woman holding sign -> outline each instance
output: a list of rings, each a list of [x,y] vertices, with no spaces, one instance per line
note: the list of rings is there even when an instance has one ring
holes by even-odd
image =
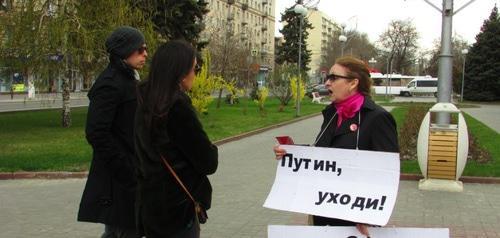
[[[216,171],[218,164],[218,148],[212,144],[204,131],[187,93],[192,87],[199,67],[196,60],[196,51],[190,44],[184,41],[174,40],[160,46],[153,57],[148,78],[138,86],[138,99],[139,103],[135,117],[135,128],[136,168],[138,180],[138,187],[136,209],[137,224],[140,235],[148,237],[169,237],[174,238],[199,237],[200,228],[198,223],[204,223],[206,219],[206,210],[210,209],[212,190],[207,175],[212,174]]]
[[[319,133],[313,146],[323,147],[391,152],[399,152],[396,125],[395,121],[391,114],[373,102],[370,97],[371,88],[372,82],[368,68],[365,62],[353,57],[340,57],[331,68],[325,85],[328,90],[332,103],[325,108],[322,112],[324,119]],[[368,236],[367,225],[344,220],[317,216],[313,216],[313,224],[320,226],[330,225],[331,226],[356,226],[361,233]],[[278,145],[273,148],[277,159],[281,159],[287,152]]]

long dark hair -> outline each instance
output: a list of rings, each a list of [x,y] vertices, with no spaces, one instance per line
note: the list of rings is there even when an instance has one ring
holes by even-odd
[[[195,58],[197,54],[195,48],[185,41],[181,40],[172,40],[160,46],[153,56],[149,74],[146,80],[138,85],[138,100],[144,113],[145,124],[148,129],[156,128],[159,122],[164,118],[166,118],[171,107],[175,101],[180,95],[180,82],[192,69]]]

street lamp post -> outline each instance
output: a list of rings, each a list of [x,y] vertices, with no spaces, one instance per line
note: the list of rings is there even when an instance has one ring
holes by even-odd
[[[296,84],[297,88],[296,97],[296,117],[300,117],[300,93],[301,73],[301,66],[302,36],[302,30],[303,20],[307,13],[307,9],[303,6],[301,2],[299,1],[298,3],[293,9],[294,12],[300,15],[299,34],[299,44],[298,42],[299,47],[298,60],[298,65],[299,79],[298,79]]]
[[[419,61],[418,58],[415,62],[415,66],[416,76],[419,76],[419,67],[420,69],[419,65]]]
[[[390,87],[392,79],[392,56],[390,62],[389,61],[389,57],[387,57],[386,72],[386,88],[385,99],[387,99],[388,95],[388,86],[390,91]],[[389,77],[389,72],[391,75],[390,79]]]
[[[344,23],[342,23],[341,28],[342,28],[341,31],[341,35],[339,37],[339,41],[341,44],[341,56],[344,56],[344,50],[345,44],[347,40],[347,37],[345,35],[345,30],[346,24]]]
[[[460,98],[460,102],[463,102],[464,85],[465,68],[466,58],[467,53],[468,55],[468,49],[463,49],[461,52],[463,56],[463,63],[462,80],[461,87]]]

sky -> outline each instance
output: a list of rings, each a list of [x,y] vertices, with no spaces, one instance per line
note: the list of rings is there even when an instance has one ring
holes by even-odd
[[[361,32],[367,33],[371,42],[377,41],[379,37],[388,27],[390,20],[397,20],[412,19],[420,36],[419,43],[422,49],[429,49],[433,48],[433,43],[441,38],[441,27],[442,17],[440,12],[436,9],[432,7],[423,0],[320,0],[317,9],[329,15],[336,23],[345,23],[347,29],[356,29]],[[454,35],[459,35],[463,38],[470,44],[475,43],[475,36],[478,34],[483,23],[489,16],[495,4],[500,8],[500,0],[477,0],[453,16],[452,30]],[[275,36],[281,36],[278,30],[282,28],[282,24],[279,21],[281,17],[280,13],[295,3],[295,0],[276,0],[276,23]],[[471,0],[454,0],[454,10],[456,11]],[[428,0],[440,9],[442,6],[442,0]]]

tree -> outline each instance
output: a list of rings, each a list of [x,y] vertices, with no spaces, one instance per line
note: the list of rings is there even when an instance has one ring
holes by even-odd
[[[383,51],[383,57],[385,62],[392,62],[392,69],[394,72],[403,73],[410,71],[414,65],[414,61],[418,46],[417,42],[419,37],[416,28],[411,20],[394,20],[389,23],[388,29],[380,35],[379,40],[381,53]]]
[[[280,103],[279,111],[282,112],[288,104],[292,98],[291,81],[291,77],[298,74],[298,69],[296,65],[286,64],[286,63],[281,65],[277,65],[273,72],[273,74],[269,82],[269,87],[272,94],[279,99]]]
[[[277,64],[282,64],[286,62],[293,64],[298,64],[299,46],[299,31],[301,19],[303,17],[302,28],[301,51],[301,69],[305,72],[309,71],[308,65],[311,60],[311,51],[307,49],[306,41],[309,34],[306,29],[313,29],[312,25],[308,22],[307,18],[302,16],[298,14],[293,11],[295,5],[291,7],[286,9],[284,13],[281,14],[281,22],[285,24],[283,28],[280,32],[283,36],[284,40],[283,44],[278,46],[276,50],[276,55],[275,60]]]
[[[233,31],[232,23],[231,21],[227,22],[223,21],[224,22],[213,24],[211,28],[207,29],[209,37],[209,45],[206,47],[209,49],[212,60],[211,72],[222,77],[222,79],[229,83],[240,85],[244,88],[248,87],[248,81],[239,79],[247,79],[248,61],[250,49],[244,45],[241,39],[241,35],[235,35]],[[220,107],[223,88],[220,88],[218,93],[217,108]]]
[[[196,109],[198,113],[207,114],[208,112],[208,106],[213,99],[211,95],[215,90],[220,88],[224,86],[223,79],[217,76],[209,74],[209,68],[211,64],[210,54],[206,50],[203,54],[203,59],[204,63],[198,75],[197,74],[192,89],[188,93],[193,103],[194,108]]]
[[[483,25],[480,32],[476,37],[476,43],[473,44],[467,56],[466,66],[464,96],[465,99],[475,101],[492,101],[500,99],[500,30],[500,21],[498,13],[498,9],[495,5],[488,19],[484,21]]]
[[[187,1],[169,0],[130,0],[133,6],[141,9],[154,24],[154,30],[161,35],[164,40],[179,39],[183,39],[193,44],[199,50],[203,49],[206,46],[207,42],[200,41],[200,34],[204,29],[205,26],[203,22],[204,15],[209,11],[207,8],[208,3],[203,0],[191,0]]]
[[[377,56],[377,50],[374,44],[370,42],[366,33],[362,33],[357,31],[350,31],[345,34],[348,38],[344,46],[344,55],[350,55],[361,59],[367,62],[370,59]],[[337,58],[341,57],[341,51],[342,43],[338,40],[341,33],[340,30],[336,30],[331,36],[327,47],[325,56],[322,61],[321,68],[330,68],[333,64]]]
[[[454,57],[452,69],[452,86],[454,92],[460,92],[461,88],[461,84],[463,63],[464,58],[461,52],[464,49],[469,48],[466,40],[459,36],[454,36],[452,40],[452,53]],[[436,78],[438,74],[439,58],[441,48],[440,41],[438,44],[437,40],[434,45],[434,49],[432,51],[432,55],[429,61],[428,66],[425,70],[426,73]]]
[[[38,88],[50,90],[53,84],[54,78],[62,79],[63,96],[62,123],[63,127],[71,126],[70,107],[70,84],[77,73],[82,74],[88,87],[96,73],[106,66],[107,60],[107,54],[104,48],[104,41],[111,31],[119,25],[130,25],[138,27],[144,32],[149,45],[154,49],[156,39],[151,35],[152,27],[139,11],[133,9],[125,2],[118,0],[90,0],[83,3],[76,0],[24,0],[15,2],[10,10],[0,16],[0,25],[7,27],[0,29],[0,57],[2,63],[13,70],[22,72],[24,77],[30,82],[35,82]]]

